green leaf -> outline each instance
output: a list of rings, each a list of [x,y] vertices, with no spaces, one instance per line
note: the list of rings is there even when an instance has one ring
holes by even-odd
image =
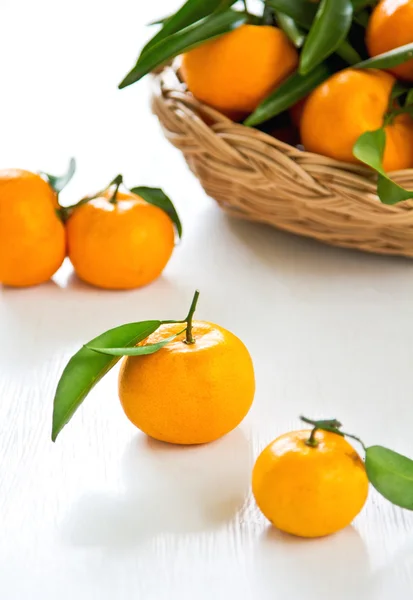
[[[62,176],[56,176],[43,172],[39,173],[47,180],[49,184],[54,190],[57,194],[61,192],[71,180],[76,170],[76,162],[74,158],[70,158],[69,165],[67,170]]]
[[[412,88],[408,91],[405,103],[405,106],[408,106],[413,105],[413,88]]]
[[[409,89],[405,85],[398,81],[397,80],[392,89],[392,90],[390,98],[390,105],[391,107],[393,101],[399,98],[405,94],[408,90]]]
[[[305,40],[305,35],[302,30],[300,30],[295,21],[289,16],[285,14],[275,10],[276,19],[279,26],[284,32],[296,48],[301,48]]]
[[[409,191],[403,188],[391,180],[386,173],[383,167],[383,158],[386,141],[386,134],[383,127],[375,131],[366,132],[359,137],[353,148],[353,153],[355,157],[375,170],[379,174],[378,178],[377,193],[382,203],[392,205],[413,198],[413,191]]]
[[[161,20],[162,28],[146,45],[142,50],[141,55],[148,51],[148,49],[154,46],[171,35],[176,33],[210,15],[216,11],[230,8],[237,0],[187,0],[183,6],[175,13],[166,18]]]
[[[128,347],[114,348],[96,347],[89,344],[86,346],[88,349],[101,354],[120,357],[125,356],[141,356],[153,354],[155,353],[172,341],[179,335],[186,331],[186,326],[183,330],[159,342],[152,344],[147,344],[142,346]]]
[[[168,214],[175,226],[180,240],[182,237],[182,225],[178,214],[171,200],[161,189],[142,186],[130,189],[130,191],[144,199],[147,202],[158,207]]]
[[[115,364],[119,361],[120,357],[106,356],[95,352],[83,346],[70,360],[64,370],[58,384],[54,400],[53,415],[52,440],[55,441],[58,435],[74,414],[90,391]],[[100,347],[131,347],[142,341],[162,325],[159,320],[153,320],[123,325],[110,330],[91,340],[88,345]]]
[[[403,455],[381,446],[373,446],[366,449],[366,459],[365,464],[367,473],[369,480],[379,493],[392,503],[406,509],[413,510],[413,461]]]
[[[336,50],[335,53],[343,59],[347,64],[351,65],[355,65],[361,61],[361,58],[359,54],[350,44],[347,40],[343,40],[340,44]]]
[[[386,142],[386,134],[384,128],[377,129],[378,130],[366,132],[359,137],[353,148],[353,154],[357,159],[371,167],[379,173],[385,176],[386,175],[382,165],[383,158]]]
[[[353,14],[353,8],[351,0],[321,0],[317,13],[309,33],[304,44],[300,59],[299,73],[306,74],[324,61],[329,56],[334,53],[347,36],[351,26]]]
[[[156,19],[148,23],[147,26],[151,27],[152,26],[163,25],[167,22],[166,21],[170,19],[172,15],[169,15],[169,16],[162,18]]]
[[[298,72],[293,74],[287,79],[268,97],[260,104],[253,114],[252,114],[245,120],[244,124],[248,126],[254,126],[264,122],[277,115],[285,111],[307,95],[331,75],[331,71],[325,64],[321,64],[307,75],[300,75]]]
[[[408,44],[404,45],[361,62],[356,65],[357,68],[365,68],[388,69],[399,65],[413,58],[413,42]]]
[[[379,175],[378,179],[377,192],[380,199],[384,204],[393,205],[413,198],[413,190],[411,191],[405,189],[397,184],[393,181],[387,176]]]
[[[355,23],[356,23],[365,29],[367,28],[370,18],[370,13],[366,10],[360,10],[360,11],[354,14],[353,19]],[[353,8],[354,6],[354,1],[353,3]]]
[[[119,85],[120,90],[138,81],[155,68],[161,65],[182,53],[190,50],[204,43],[209,40],[219,37],[241,26],[247,19],[247,15],[228,10],[210,16],[197,23],[171,35],[143,53],[134,67]]]
[[[306,0],[268,0],[268,5],[272,7],[276,10],[292,18],[297,25],[303,27],[306,31],[310,30],[317,13],[317,5]],[[348,63],[352,65],[362,61],[360,56],[349,43],[344,40],[339,43],[336,49],[336,53]]]
[[[317,5],[304,0],[268,0],[268,5],[276,10],[289,16],[299,25],[309,30],[317,13]]]

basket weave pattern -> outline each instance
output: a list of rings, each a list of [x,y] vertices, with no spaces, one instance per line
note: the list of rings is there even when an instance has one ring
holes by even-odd
[[[234,123],[218,112],[197,101],[186,89],[171,66],[154,75],[152,110],[158,116],[166,138],[183,153],[190,168],[199,179],[206,192],[229,214],[252,221],[267,223],[280,229],[306,236],[331,244],[375,253],[413,256],[413,202],[405,202],[396,206],[382,205],[376,194],[376,178],[373,172],[364,167],[340,162],[323,156],[306,152],[282,142],[263,132]],[[395,181],[407,188],[413,189],[413,168],[392,174]]]

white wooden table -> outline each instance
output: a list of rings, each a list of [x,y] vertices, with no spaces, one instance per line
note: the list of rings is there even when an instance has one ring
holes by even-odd
[[[121,171],[130,185],[161,185],[174,199],[184,222],[184,238],[161,279],[147,288],[124,294],[91,289],[73,278],[70,265],[65,265],[51,283],[28,290],[3,289],[0,293],[0,597],[4,600],[210,600],[322,599],[403,600],[413,596],[413,517],[372,494],[366,508],[352,527],[333,537],[312,542],[283,536],[270,528],[255,506],[250,493],[250,470],[259,451],[278,434],[299,426],[298,415],[337,417],[368,443],[382,443],[413,456],[413,263],[336,250],[262,227],[228,220],[206,196],[178,153],[165,142],[148,108],[148,81],[119,93],[115,87],[131,65],[148,33],[143,24],[170,11],[178,3],[169,1],[47,0],[3,0],[0,9],[1,165],[60,172],[71,154],[78,159],[78,174],[63,199],[69,203],[101,187]],[[184,314],[196,286],[202,290],[197,317],[217,322],[238,334],[249,347],[255,362],[258,386],[254,408],[240,429],[215,444],[191,449],[166,446],[147,439],[126,421],[116,397],[116,372],[96,388],[54,446],[50,440],[52,400],[56,382],[69,356],[85,341],[116,324],[153,317],[178,318]]]

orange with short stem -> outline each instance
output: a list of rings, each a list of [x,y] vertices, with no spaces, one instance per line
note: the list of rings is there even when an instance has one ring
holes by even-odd
[[[126,415],[133,424],[148,435],[161,441],[186,445],[209,443],[232,431],[243,419],[249,411],[254,397],[255,387],[253,364],[247,349],[235,335],[219,326],[208,322],[192,321],[198,297],[196,292],[186,322],[186,329],[182,332],[182,323],[164,324],[139,345],[155,344],[178,333],[176,338],[154,354],[136,357],[130,356],[124,358],[119,375],[119,397]]]
[[[337,532],[351,523],[364,506],[368,495],[369,483],[364,464],[357,452],[344,438],[342,434],[315,427],[311,430],[293,431],[277,438],[262,452],[255,463],[252,479],[253,492],[258,506],[266,517],[280,530],[301,537],[321,537]]]
[[[147,202],[135,194],[118,192],[122,181],[120,174],[108,188],[92,199],[87,198],[72,209],[67,222],[68,250],[70,259],[78,276],[88,284],[107,289],[131,289],[143,286],[151,282],[161,275],[173,252],[175,240],[174,228],[171,219],[163,210]]]
[[[300,129],[302,143],[307,151],[324,155],[343,162],[359,163],[353,154],[353,147],[360,136],[367,131],[374,131],[385,125],[386,139],[383,163],[385,171],[394,171],[413,167],[413,118],[408,114],[388,115],[391,111],[390,100],[393,87],[397,81],[392,75],[383,71],[373,70],[358,70],[350,68],[335,74],[317,88],[307,99],[302,113]]]

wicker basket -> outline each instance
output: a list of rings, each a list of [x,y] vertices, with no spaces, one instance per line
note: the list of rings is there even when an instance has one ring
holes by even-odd
[[[153,112],[158,116],[167,139],[182,151],[190,168],[199,179],[207,194],[216,200],[227,213],[248,220],[265,223],[293,233],[314,238],[326,243],[375,253],[413,256],[413,202],[405,202],[396,206],[382,205],[376,195],[375,174],[367,168],[340,162],[323,156],[302,151],[260,131],[233,122],[218,112],[199,102],[188,92],[173,68],[169,66],[154,76],[152,103]],[[413,190],[413,169],[393,173],[395,181]]]

